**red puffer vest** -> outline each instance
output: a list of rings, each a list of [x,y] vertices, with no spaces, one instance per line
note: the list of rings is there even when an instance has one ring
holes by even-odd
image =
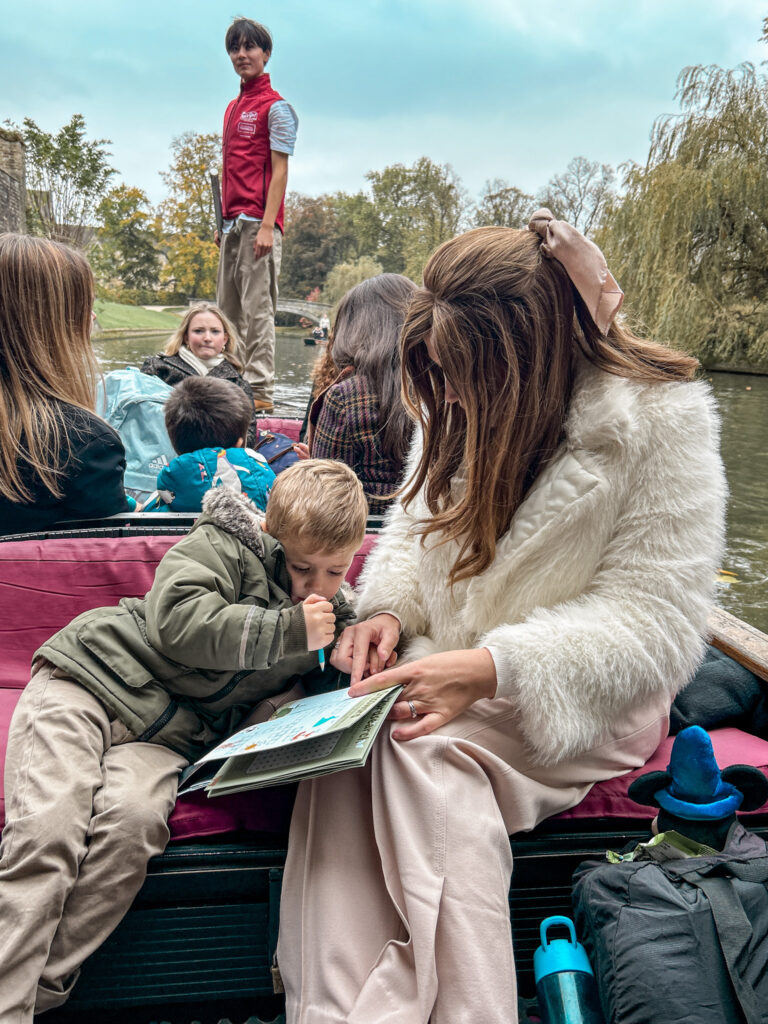
[[[242,85],[239,96],[228,105],[224,118],[223,143],[222,210],[224,219],[235,219],[240,213],[260,219],[264,213],[267,194],[272,174],[268,125],[268,112],[273,103],[284,98],[271,87],[270,75],[265,73]],[[284,201],[282,201],[276,219],[276,226],[283,232]]]

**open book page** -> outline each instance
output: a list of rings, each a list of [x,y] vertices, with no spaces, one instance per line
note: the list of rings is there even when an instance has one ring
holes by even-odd
[[[298,741],[285,747],[247,753],[232,757],[220,768],[207,790],[210,797],[295,781],[363,765],[366,761],[377,734],[400,691],[400,687],[377,692],[379,700],[363,715],[341,732],[331,733],[311,739]]]
[[[353,699],[348,696],[348,688],[302,698],[283,705],[269,721],[248,727],[235,734],[204,755],[197,763],[228,758],[259,751],[269,750],[343,731],[361,719],[390,694],[392,690],[382,690]]]

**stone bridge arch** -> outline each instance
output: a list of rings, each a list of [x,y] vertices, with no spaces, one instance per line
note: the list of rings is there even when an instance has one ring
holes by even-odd
[[[290,298],[279,296],[277,304],[277,311],[291,313],[305,317],[318,325],[321,316],[324,314],[330,315],[332,305],[324,303]]]

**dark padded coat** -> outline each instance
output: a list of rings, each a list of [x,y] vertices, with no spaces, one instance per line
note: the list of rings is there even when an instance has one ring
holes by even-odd
[[[62,464],[62,473],[58,481],[63,494],[58,498],[46,489],[38,475],[28,466],[22,468],[22,477],[33,493],[32,502],[21,504],[0,496],[0,535],[28,532],[42,531],[59,522],[83,518],[100,518],[129,510],[123,480],[126,464],[124,447],[118,433],[102,419],[89,411],[64,402],[58,403],[63,430],[69,441],[70,449]]]

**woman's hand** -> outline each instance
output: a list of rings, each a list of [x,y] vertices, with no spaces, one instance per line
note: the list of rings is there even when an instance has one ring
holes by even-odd
[[[400,635],[400,623],[396,617],[384,612],[367,620],[348,627],[343,631],[332,657],[332,664],[339,670],[350,674],[352,684],[359,682],[366,674],[377,673],[395,663],[397,656],[394,650]]]
[[[495,665],[489,649],[482,648],[444,652],[427,656],[410,663],[372,675],[364,681],[354,682],[350,689],[350,696],[355,697],[397,684],[405,688],[391,710],[389,718],[405,721],[402,726],[393,731],[393,737],[401,741],[429,734],[459,715],[479,699],[495,696],[497,682]],[[411,703],[417,715],[415,719],[411,712]]]
[[[310,458],[310,453],[307,444],[302,442],[297,442],[293,444],[293,449],[301,460],[305,460]]]

